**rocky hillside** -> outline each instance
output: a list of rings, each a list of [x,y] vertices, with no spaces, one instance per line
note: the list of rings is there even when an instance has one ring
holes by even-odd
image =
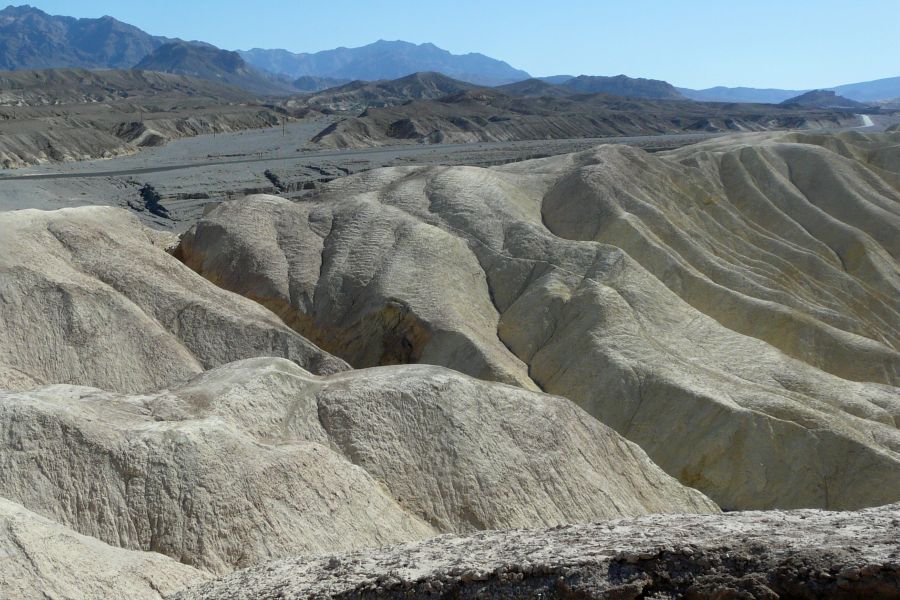
[[[248,600],[258,598],[346,598],[427,599],[436,597],[532,599],[598,598],[635,600],[650,597],[679,598],[789,598],[796,597],[894,599],[900,586],[900,568],[896,555],[900,506],[895,505],[852,513],[832,513],[813,511],[739,513],[710,517],[651,517],[533,531],[490,532],[466,538],[446,536],[424,542],[349,554],[285,560],[242,571],[176,595],[175,600]]]
[[[88,103],[110,102],[127,99],[147,101],[161,97],[185,96],[192,98],[204,97],[211,100],[239,102],[249,102],[253,99],[250,94],[237,88],[191,77],[158,72],[126,70],[47,69],[35,71],[0,72],[0,105],[26,107]]]
[[[781,103],[782,105],[814,108],[833,109],[844,109],[865,108],[864,104],[839,96],[835,91],[821,90],[814,90],[786,100]]]
[[[687,99],[676,88],[667,82],[658,80],[639,78],[633,78],[623,75],[611,77],[581,75],[568,80],[560,84],[561,87],[575,93],[585,93],[590,94],[601,93],[623,97],[657,100],[663,99],[674,100],[682,100]]]
[[[87,207],[50,212],[28,211],[0,213],[4,243],[15,249],[0,256],[5,303],[0,304],[0,389],[19,389],[62,382],[124,392],[148,391],[174,384],[213,367],[248,357],[279,355],[291,359],[315,373],[330,373],[346,369],[347,365],[310,344],[257,304],[219,289],[173,259],[164,249],[175,242],[174,236],[143,228],[128,211],[100,207]],[[41,344],[26,344],[31,335],[41,340]],[[44,329],[39,335],[34,327],[39,322]]]
[[[792,507],[855,508],[894,501],[900,497],[900,408],[896,386],[900,378],[900,287],[896,269],[900,195],[895,136],[764,134],[706,143],[659,156],[620,146],[490,169],[451,167],[381,169],[331,182],[321,194],[299,203],[264,197],[222,204],[182,238],[177,255],[202,275],[275,311],[299,333],[358,368],[400,362],[431,363],[477,377],[566,396],[643,448],[666,471],[729,509]]]
[[[137,28],[107,16],[96,19],[78,19],[70,17],[50,15],[36,8],[25,5],[7,7],[0,12],[0,70],[41,69],[59,67],[98,68],[129,68],[160,46],[169,41],[165,38],[150,35]]]
[[[128,397],[91,388],[60,385],[0,394],[0,417],[7,426],[0,438],[6,459],[0,471],[0,494],[84,534],[127,549],[155,551],[208,571],[222,573],[277,557],[370,547],[432,537],[440,533],[559,524],[657,512],[717,512],[716,504],[664,474],[641,450],[564,399],[472,379],[453,371],[427,366],[396,366],[318,378],[285,359],[263,358],[229,364],[162,392]],[[103,504],[80,507],[89,489],[105,498]],[[79,464],[79,469],[58,469],[65,464]],[[41,445],[38,453],[28,443]]]
[[[159,47],[133,66],[138,70],[155,71],[188,76],[200,79],[213,81],[239,88],[255,94],[266,94],[285,95],[296,91],[291,84],[264,73],[248,65],[238,53],[219,49],[212,46],[179,42],[170,42]]]
[[[417,73],[395,80],[367,82],[357,81],[325,90],[302,99],[302,103],[309,108],[324,112],[345,112],[358,113],[369,107],[380,107],[401,105],[412,100],[424,100],[437,99],[462,92],[479,89],[475,86],[437,73]]]
[[[13,168],[50,162],[62,162],[109,157],[137,152],[142,147],[163,145],[170,140],[205,133],[221,132],[273,126],[283,118],[274,109],[261,105],[248,92],[226,85],[185,76],[146,71],[124,70],[87,71],[82,69],[0,72],[0,168]]]
[[[479,380],[433,365],[402,365],[358,372],[310,343],[263,306],[208,283],[165,251],[172,238],[139,225],[135,217],[120,209],[87,207],[47,212],[28,210],[0,214],[0,231],[9,251],[0,256],[0,423],[0,496],[83,534],[126,549],[158,552],[218,574],[279,556],[374,546],[429,537],[439,533],[558,524],[664,511],[718,512],[715,503],[662,472],[641,450],[564,398]],[[387,309],[382,318],[403,320],[404,309],[400,306]]]
[[[507,95],[524,97],[567,96],[571,95],[575,92],[561,85],[556,85],[536,78],[526,80],[496,87],[494,89]]]
[[[857,122],[854,116],[827,110],[796,107],[765,107],[757,105],[724,105],[668,100],[640,100],[620,98],[603,94],[586,95],[530,94],[526,85],[509,87],[523,96],[509,96],[500,90],[479,89],[462,92],[434,100],[408,102],[399,106],[371,107],[358,115],[333,123],[312,140],[330,148],[352,148],[404,143],[458,143],[684,133],[682,132],[757,131],[782,128],[831,127]]]

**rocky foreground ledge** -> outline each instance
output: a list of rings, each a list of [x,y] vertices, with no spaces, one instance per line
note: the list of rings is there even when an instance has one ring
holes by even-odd
[[[330,598],[633,598],[900,598],[900,504],[852,512],[829,512],[814,510],[746,512],[717,515],[659,515],[537,530],[489,531],[466,537],[449,535],[411,544],[333,556],[281,560],[231,574],[175,596],[179,600]]]

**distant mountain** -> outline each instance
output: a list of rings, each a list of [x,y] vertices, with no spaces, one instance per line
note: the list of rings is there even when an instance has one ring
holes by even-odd
[[[38,9],[26,5],[17,7],[10,6],[0,11],[0,70],[38,69],[60,67],[105,68],[129,68],[169,40],[165,38],[150,35],[137,28],[107,16],[96,19],[79,19],[62,16],[52,16]]]
[[[834,91],[826,90],[813,90],[789,99],[780,104],[784,106],[810,108],[822,108],[826,109],[843,108],[862,108],[866,106],[856,101],[837,95]]]
[[[248,63],[258,68],[290,77],[313,76],[355,80],[378,80],[395,79],[417,72],[438,72],[458,80],[483,85],[500,85],[530,78],[529,73],[514,68],[505,62],[475,53],[455,55],[430,43],[417,45],[402,41],[380,41],[358,48],[340,48],[314,53],[293,54],[284,50],[270,50],[256,49],[239,52]]]
[[[672,100],[685,98],[675,87],[665,81],[640,78],[633,78],[623,75],[611,77],[581,75],[566,81],[559,86],[573,92],[590,94],[601,93],[624,97],[644,99],[663,99]]]
[[[183,75],[228,84],[258,94],[286,95],[295,91],[289,82],[261,72],[247,64],[237,52],[222,50],[212,46],[192,44],[183,42],[171,42],[161,46],[134,66],[137,70],[155,71]]]
[[[894,77],[837,86],[830,89],[842,96],[862,102],[867,102],[883,100],[888,100],[900,97],[900,77]]]
[[[688,98],[699,101],[708,102],[753,103],[761,103],[776,104],[797,96],[805,92],[807,90],[789,90],[769,88],[729,87],[718,86],[711,88],[697,90],[685,88],[675,88],[681,93]]]
[[[700,101],[721,102],[737,102],[780,103],[805,93],[811,90],[792,90],[767,88],[735,87],[731,88],[722,86],[699,90],[684,88],[677,88],[679,92],[692,99]],[[822,89],[833,91],[848,99],[860,102],[871,102],[889,100],[900,96],[900,77],[882,79],[836,86]]]
[[[430,100],[443,98],[450,95],[471,90],[478,89],[476,85],[453,79],[439,73],[427,72],[413,74],[399,79],[371,82],[355,81],[344,85],[319,92],[306,99],[306,105],[317,110],[334,111],[360,111],[370,107],[396,106],[412,100]]]

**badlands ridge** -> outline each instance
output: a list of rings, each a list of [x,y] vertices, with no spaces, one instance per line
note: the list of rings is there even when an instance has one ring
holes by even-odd
[[[256,195],[214,206],[181,239],[143,226],[124,210],[98,207],[0,213],[0,557],[0,597],[140,598],[409,597],[645,597],[655,594],[829,595],[895,597],[900,569],[896,543],[900,495],[900,133],[764,133],[730,137],[653,155],[623,145],[497,167],[408,167],[379,169],[335,180],[299,202]]]

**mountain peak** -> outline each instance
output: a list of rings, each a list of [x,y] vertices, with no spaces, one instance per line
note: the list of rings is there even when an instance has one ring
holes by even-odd
[[[136,70],[154,71],[184,75],[229,84],[255,93],[266,94],[279,94],[293,91],[290,84],[264,74],[247,64],[238,52],[220,49],[210,45],[187,42],[178,40],[162,45],[135,65]]]
[[[22,5],[9,5],[0,12],[0,14],[13,14],[15,15],[31,13],[37,13],[46,14],[41,10],[26,4]]]
[[[129,68],[167,40],[163,38],[156,37],[108,16],[96,19],[50,15],[29,5],[11,5],[0,11],[0,70],[59,68]]]
[[[864,106],[863,104],[838,95],[834,90],[827,90],[817,89],[802,94],[784,101],[781,104],[785,106],[797,106],[821,108],[860,108]]]

